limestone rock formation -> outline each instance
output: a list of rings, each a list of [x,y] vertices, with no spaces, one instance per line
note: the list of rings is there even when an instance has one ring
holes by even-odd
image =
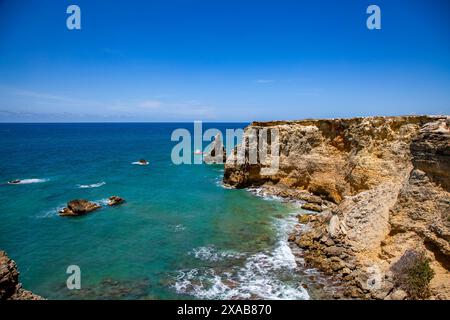
[[[222,134],[220,133],[215,136],[208,149],[205,153],[203,158],[205,163],[208,164],[224,164],[226,161],[226,150],[224,144],[222,140]]]
[[[110,198],[109,196],[108,206],[114,206],[124,203],[125,201],[124,199],[118,196],[111,196]]]
[[[78,216],[86,214],[94,211],[100,208],[101,208],[101,206],[95,203],[82,199],[77,199],[68,202],[66,207],[59,211],[59,215],[62,216]]]
[[[5,252],[0,250],[0,300],[42,300],[43,298],[28,291],[22,288],[22,286],[19,282],[19,274],[16,263],[7,256]]]
[[[259,185],[267,192],[308,202],[304,207],[312,207],[311,202],[323,207],[323,212],[315,215],[306,228],[289,238],[302,248],[306,262],[329,274],[337,275],[349,286],[345,296],[356,298],[399,299],[409,298],[396,286],[390,267],[409,249],[423,250],[429,258],[435,274],[430,284],[431,298],[450,299],[450,120],[449,116],[404,116],[400,117],[375,117],[343,119],[266,122],[255,122],[245,129],[243,144],[234,151],[235,156],[241,153],[241,157],[228,157],[225,167],[224,183],[239,188]],[[279,146],[279,170],[267,175],[263,170],[267,163],[252,163],[244,149],[251,145],[251,132],[265,129],[278,132]]]

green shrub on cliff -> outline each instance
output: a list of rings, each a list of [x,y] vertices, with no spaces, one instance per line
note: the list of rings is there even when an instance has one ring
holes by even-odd
[[[401,258],[393,265],[392,270],[394,274],[394,278],[397,286],[406,291],[411,299],[424,299],[430,297],[429,284],[435,274],[429,263],[430,262],[423,251],[407,250]]]

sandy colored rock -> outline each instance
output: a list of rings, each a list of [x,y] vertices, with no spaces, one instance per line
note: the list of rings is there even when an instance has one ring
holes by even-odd
[[[303,250],[306,263],[325,271],[340,275],[349,286],[348,296],[379,299],[405,299],[403,293],[396,288],[390,273],[391,266],[409,249],[424,250],[430,259],[430,264],[435,274],[429,285],[432,299],[450,299],[450,116],[403,116],[399,117],[375,117],[342,119],[260,122],[255,122],[245,129],[243,146],[251,147],[252,136],[263,130],[276,130],[279,134],[279,171],[268,174],[265,170],[267,163],[252,164],[247,157],[248,152],[242,152],[243,147],[237,147],[233,157],[228,157],[225,167],[224,183],[239,188],[261,185],[267,191],[299,199],[301,195],[310,195],[321,199],[315,202],[305,201],[323,206],[324,210],[312,221],[308,221],[308,227],[298,234],[295,241]]]
[[[81,199],[76,199],[78,200],[73,200],[68,202],[66,207],[59,211],[59,215],[62,216],[78,216],[87,214],[101,208],[101,206],[93,202],[91,202],[87,200]]]
[[[111,196],[110,198],[109,196],[108,202],[108,206],[114,206],[124,203],[125,201],[124,199],[118,196]]]

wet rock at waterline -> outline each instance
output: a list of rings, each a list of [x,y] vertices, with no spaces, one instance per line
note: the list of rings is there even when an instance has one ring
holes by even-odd
[[[118,196],[110,196],[108,202],[108,206],[116,206],[121,204],[125,202],[126,201],[122,198]]]

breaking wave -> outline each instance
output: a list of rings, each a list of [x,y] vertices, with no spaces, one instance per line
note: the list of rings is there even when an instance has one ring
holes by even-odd
[[[176,232],[180,232],[185,230],[186,228],[184,225],[180,224],[174,226],[174,231]]]
[[[275,201],[282,201],[285,200],[281,197],[274,195],[269,194],[265,192],[262,188],[258,188],[256,187],[254,188],[248,188],[248,191],[253,194],[264,199],[264,200]]]
[[[226,259],[239,258],[245,255],[244,253],[240,253],[229,251],[218,251],[213,247],[215,246],[205,246],[207,247],[203,247],[197,248],[192,250],[189,254],[194,256],[196,258],[204,261],[208,261],[212,262],[217,261],[221,261]]]
[[[277,220],[276,225],[279,240],[272,251],[265,251],[250,255],[243,253],[224,252],[218,251],[212,246],[202,247],[192,250],[189,254],[199,259],[210,262],[216,262],[239,258],[244,258],[244,264],[230,268],[223,272],[216,268],[181,270],[177,276],[174,288],[177,293],[191,295],[201,299],[303,299],[309,299],[309,293],[300,285],[300,279],[295,277],[298,273],[296,260],[289,247],[287,240],[287,234],[292,228],[295,223],[294,217],[284,220]]]

